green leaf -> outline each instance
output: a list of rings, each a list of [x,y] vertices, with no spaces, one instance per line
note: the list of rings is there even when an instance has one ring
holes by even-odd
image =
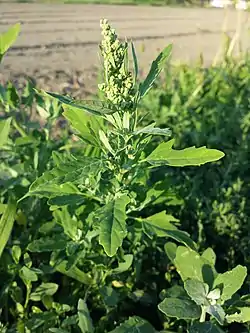
[[[17,206],[15,201],[11,198],[9,198],[7,206],[2,216],[1,215],[0,226],[0,258],[1,256],[3,251],[9,239],[13,226],[15,220],[16,212],[16,208]]]
[[[61,103],[74,108],[85,111],[91,114],[96,115],[102,116],[105,114],[112,114],[118,111],[118,110],[113,104],[100,101],[84,100],[75,100],[69,97],[50,92],[46,92],[41,90],[39,91],[36,92],[44,96],[49,96],[56,99],[60,101]]]
[[[0,147],[2,147],[7,143],[10,130],[10,126],[12,118],[10,116],[9,118],[2,120],[0,120]]]
[[[170,298],[187,299],[189,300],[189,298],[185,290],[182,286],[177,285],[173,285],[173,286],[167,289],[164,295],[165,295],[166,298]]]
[[[123,323],[118,327],[108,333],[156,333],[156,331],[150,323],[149,323],[145,320],[139,317],[135,316],[133,317],[131,317]]]
[[[222,333],[225,331],[223,331],[218,327],[212,323],[210,322],[205,322],[203,323],[195,323],[193,324],[188,332],[191,333]]]
[[[250,308],[249,306],[247,307],[237,307],[236,313],[230,315],[226,315],[226,317],[225,318],[228,323],[236,322],[243,323],[250,322]]]
[[[32,313],[31,311],[29,318],[25,323],[28,330],[28,332],[36,332],[38,331],[47,332],[51,326],[54,326],[58,319],[57,315],[53,311],[49,312],[48,311],[46,312],[37,312],[39,313],[34,312]],[[37,329],[40,328],[39,330]],[[42,327],[42,331],[41,329]]]
[[[222,274],[218,275],[214,282],[214,288],[218,288],[222,291],[221,295],[221,299],[223,302],[230,299],[241,287],[247,275],[247,268],[243,266],[239,265],[233,269]]]
[[[181,246],[180,245],[177,249],[175,258],[174,263],[183,281],[188,279],[192,279],[207,283],[211,289],[213,284],[214,278],[218,275],[213,265],[206,259],[201,256],[195,251],[191,249]]]
[[[62,210],[59,210],[59,209],[53,212],[53,215],[57,223],[59,223],[63,227],[65,234],[73,240],[76,241],[78,240],[78,222],[76,218],[72,218],[68,211],[66,207],[63,207]]]
[[[37,274],[32,270],[29,268],[25,266],[23,266],[19,272],[19,273],[20,278],[25,282],[23,283],[27,284],[27,282],[34,282],[38,280]]]
[[[57,291],[58,289],[58,285],[54,283],[42,283],[41,285],[37,287],[35,291],[31,293],[30,298],[30,299],[34,301],[38,301],[42,300],[44,296],[50,296],[54,295]]]
[[[67,331],[62,329],[54,328],[50,328],[49,331],[53,333],[70,333]]]
[[[112,274],[118,274],[122,273],[126,271],[131,267],[133,260],[133,255],[131,254],[127,254],[126,256],[125,254],[123,258],[124,262],[119,262],[118,267],[112,270]]]
[[[18,264],[22,253],[20,246],[16,245],[12,246],[12,254],[13,260],[14,260],[16,264]]]
[[[151,233],[155,234],[159,237],[163,237],[166,236],[166,231],[171,230],[177,230],[177,227],[173,224],[170,222],[176,222],[180,221],[171,215],[167,215],[165,211],[162,211],[151,216],[143,219],[138,219],[143,225],[144,232],[151,238]]]
[[[172,45],[170,44],[164,49],[152,63],[150,70],[146,78],[143,83],[140,83],[139,88],[140,98],[144,97],[149,90],[151,89],[153,84],[166,64],[166,60],[170,57],[172,50]]]
[[[164,246],[165,253],[166,253],[169,259],[170,259],[173,263],[176,255],[177,247],[177,245],[175,243],[171,242],[167,242]]]
[[[182,150],[173,150],[172,147],[174,143],[174,139],[167,142],[160,143],[157,147],[146,159],[150,164],[155,165],[167,165],[176,167],[193,166],[199,166],[203,164],[221,159],[224,155],[224,153],[218,150],[214,149],[209,149],[203,146],[199,148],[193,147],[186,148]]]
[[[79,282],[86,285],[90,285],[93,283],[93,279],[86,273],[82,271],[78,268],[75,266],[71,267],[68,271],[66,268],[68,264],[68,261],[65,260],[59,263],[54,266],[54,269],[62,274],[74,279]],[[54,263],[50,263],[51,265]]]
[[[130,200],[127,195],[123,195],[115,199],[96,211],[95,216],[100,220],[100,226],[99,231],[100,229],[99,242],[103,247],[107,255],[111,257],[115,255],[118,249],[122,244],[122,242],[125,237],[127,233],[126,224],[126,211],[125,209]]]
[[[82,333],[92,333],[94,332],[94,328],[92,322],[86,302],[82,299],[79,299],[78,304],[78,321],[79,319],[78,325],[81,330]]]
[[[202,254],[201,256],[203,256],[201,257],[209,261],[211,265],[213,265],[214,266],[216,262],[216,254],[214,252],[212,248],[207,248]]]
[[[220,325],[223,325],[224,323],[225,317],[225,313],[223,309],[219,304],[214,304],[216,305],[210,305],[210,306],[206,308],[206,312],[208,313],[217,320]]]
[[[134,70],[134,84],[135,84],[137,79],[138,73],[139,72],[138,69],[138,64],[135,48],[133,43],[131,40],[131,47],[133,60]]]
[[[136,135],[139,134],[145,134],[156,135],[171,136],[172,133],[170,129],[168,128],[160,129],[162,128],[155,128],[155,123],[153,123],[141,129],[135,131],[132,133]]]
[[[61,237],[61,239],[57,237],[53,238],[47,237],[42,237],[44,238],[37,239],[31,242],[28,246],[28,250],[31,252],[38,252],[36,253],[43,252],[49,252],[57,250],[63,250],[65,249],[67,245],[67,241],[65,238]]]
[[[16,40],[20,31],[20,25],[21,24],[17,23],[8,30],[7,32],[0,34],[0,63],[3,57],[3,56],[6,52]]]
[[[102,165],[102,161],[97,158],[89,157],[86,156],[81,159],[75,159],[65,162],[51,170],[46,172],[34,182],[30,187],[29,191],[29,195],[42,195],[48,197],[64,195],[69,194],[82,194],[75,185],[81,184],[83,185],[87,182],[86,186],[97,181],[97,177]]]
[[[178,242],[183,244],[191,249],[196,249],[197,247],[194,241],[191,239],[189,234],[188,233],[181,230],[169,230],[166,235],[166,236],[175,240]]]
[[[174,317],[178,319],[197,319],[200,317],[201,313],[201,308],[198,306],[192,301],[187,299],[171,298],[165,298],[158,306],[159,310],[169,317]]]
[[[109,307],[113,307],[116,306],[119,300],[119,297],[117,292],[111,287],[107,286],[103,286],[100,290],[100,292],[103,298],[105,305]]]
[[[112,148],[106,135],[104,131],[100,130],[99,131],[99,137],[101,141],[104,146],[111,154],[115,155],[115,153]]]
[[[65,206],[76,205],[82,204],[85,200],[85,197],[81,194],[69,194],[61,195],[61,194],[54,197],[53,196],[48,200],[48,204],[52,206],[54,206],[54,208],[57,208]],[[51,206],[50,209],[52,209]]]
[[[164,210],[162,212],[155,214],[154,215],[144,219],[137,219],[138,221],[142,223],[143,229],[143,230],[147,235],[151,239],[153,234],[157,235],[159,237],[169,237],[177,241],[182,243],[191,248],[193,249],[197,248],[195,244],[187,233],[183,231],[177,229],[177,227],[170,222],[175,222],[179,221],[171,215],[166,214]]]
[[[209,286],[205,283],[202,282],[198,280],[192,279],[187,279],[184,283],[184,287],[187,293],[194,302],[198,305],[209,305],[209,304],[206,297],[209,291]]]
[[[97,135],[99,130],[102,128],[100,121],[94,115],[86,113],[79,109],[67,106],[64,109],[63,116],[69,121],[71,125],[80,135],[80,137],[90,144],[99,147],[99,140]]]

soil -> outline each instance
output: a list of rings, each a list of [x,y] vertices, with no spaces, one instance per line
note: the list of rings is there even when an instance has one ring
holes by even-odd
[[[250,41],[248,34],[249,24],[249,13],[243,11],[216,9],[159,7],[137,6],[87,5],[39,4],[24,4],[6,3],[0,5],[0,32],[4,31],[11,25],[17,22],[22,24],[21,33],[15,44],[10,50],[0,66],[0,81],[5,81],[9,79],[21,81],[23,77],[35,77],[38,85],[44,88],[69,92],[73,89],[81,95],[93,92],[96,86],[96,76],[100,63],[98,56],[98,44],[101,38],[99,23],[100,18],[108,18],[121,37],[132,38],[135,43],[140,66],[145,73],[153,58],[157,56],[158,52],[168,44],[173,43],[173,52],[172,61],[195,62],[203,52],[205,65],[211,63],[221,47],[223,38],[222,30],[233,36],[238,28],[243,50],[249,49]]]

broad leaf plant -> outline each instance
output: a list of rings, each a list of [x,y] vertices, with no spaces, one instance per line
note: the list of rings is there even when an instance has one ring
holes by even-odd
[[[103,283],[108,275],[124,273],[133,263],[133,253],[128,253],[126,240],[136,243],[143,235],[149,239],[156,237],[173,239],[165,244],[165,252],[176,268],[183,282],[183,287],[178,285],[172,287],[162,297],[162,301],[157,308],[166,316],[188,321],[188,333],[222,332],[222,327],[233,322],[246,322],[250,320],[249,294],[241,297],[237,294],[247,275],[246,267],[239,265],[232,270],[222,274],[217,272],[215,265],[216,255],[210,247],[200,255],[197,246],[187,233],[178,228],[178,220],[164,210],[149,216],[142,213],[144,209],[158,202],[165,203],[169,190],[162,184],[149,188],[150,173],[153,169],[163,167],[174,167],[197,166],[220,160],[225,154],[221,151],[204,147],[189,147],[181,150],[175,149],[171,130],[167,128],[158,128],[156,121],[142,127],[143,119],[138,107],[141,101],[151,88],[165,66],[171,54],[172,45],[167,46],[152,63],[150,70],[144,81],[139,82],[139,68],[134,44],[119,40],[115,31],[106,20],[101,20],[102,40],[100,50],[103,61],[103,83],[98,85],[102,98],[98,101],[78,101],[70,97],[40,90],[35,92],[45,98],[61,104],[64,110],[63,115],[68,121],[74,131],[74,136],[79,144],[77,149],[69,149],[64,153],[54,150],[52,154],[52,168],[42,173],[38,172],[27,193],[20,198],[18,204],[10,195],[8,204],[3,206],[0,224],[0,257],[9,239],[16,215],[17,206],[29,197],[46,198],[55,222],[63,229],[63,234],[37,239],[28,244],[27,250],[32,253],[47,252],[52,251],[50,265],[57,271],[90,287],[94,280]],[[22,319],[29,300],[46,302],[57,292],[58,284],[43,282],[32,292],[32,283],[38,280],[39,270],[32,269],[32,262],[27,252],[24,257],[29,263],[20,269],[19,274],[27,289],[26,301],[24,305],[18,304],[17,308]],[[93,246],[99,246],[106,258],[118,258],[118,266],[110,271],[99,264],[100,271],[94,277],[78,268],[77,263]],[[130,318],[111,332],[115,333],[132,332],[150,333],[156,332],[152,325],[143,319],[136,316]],[[86,300],[79,297],[77,312],[77,323],[82,333],[91,333],[95,331],[88,309]],[[19,24],[0,36],[0,61],[19,33]],[[0,145],[3,150],[8,140],[12,118],[8,117],[0,122]],[[12,248],[13,259],[18,266],[21,255],[21,248],[15,244]],[[110,296],[113,288],[104,287],[106,294]],[[152,149],[151,141],[158,137],[156,147]],[[48,116],[55,120],[59,113],[55,106],[56,113]],[[129,54],[132,55],[133,70],[130,69]],[[66,332],[65,330],[50,328],[51,332]],[[22,133],[16,122],[14,127]],[[6,112],[10,103],[5,102]],[[49,222],[44,228],[50,229]]]

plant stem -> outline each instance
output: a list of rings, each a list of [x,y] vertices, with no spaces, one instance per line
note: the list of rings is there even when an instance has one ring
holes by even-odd
[[[202,310],[200,318],[199,322],[200,321],[201,322],[205,322],[206,316],[206,307],[204,306],[201,307]]]

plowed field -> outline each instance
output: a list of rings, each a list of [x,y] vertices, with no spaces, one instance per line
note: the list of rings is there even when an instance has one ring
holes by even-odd
[[[80,86],[87,92],[93,88],[95,74],[99,65],[99,61],[97,53],[97,47],[101,37],[100,33],[99,20],[103,17],[108,18],[121,36],[127,36],[135,41],[140,64],[142,68],[147,69],[149,63],[166,44],[174,43],[173,60],[190,61],[195,61],[203,51],[206,64],[211,62],[218,50],[222,39],[221,33],[225,15],[227,16],[227,22],[224,26],[225,31],[233,35],[238,23],[242,24],[241,40],[244,49],[250,46],[248,13],[230,10],[225,14],[225,10],[211,9],[184,9],[163,7],[84,5],[12,4],[0,4],[0,33],[12,24],[22,22],[22,32],[14,46],[9,52],[1,66],[0,73],[2,80],[28,75],[36,78],[41,81],[43,86],[49,86],[55,89],[67,88],[67,86]]]

